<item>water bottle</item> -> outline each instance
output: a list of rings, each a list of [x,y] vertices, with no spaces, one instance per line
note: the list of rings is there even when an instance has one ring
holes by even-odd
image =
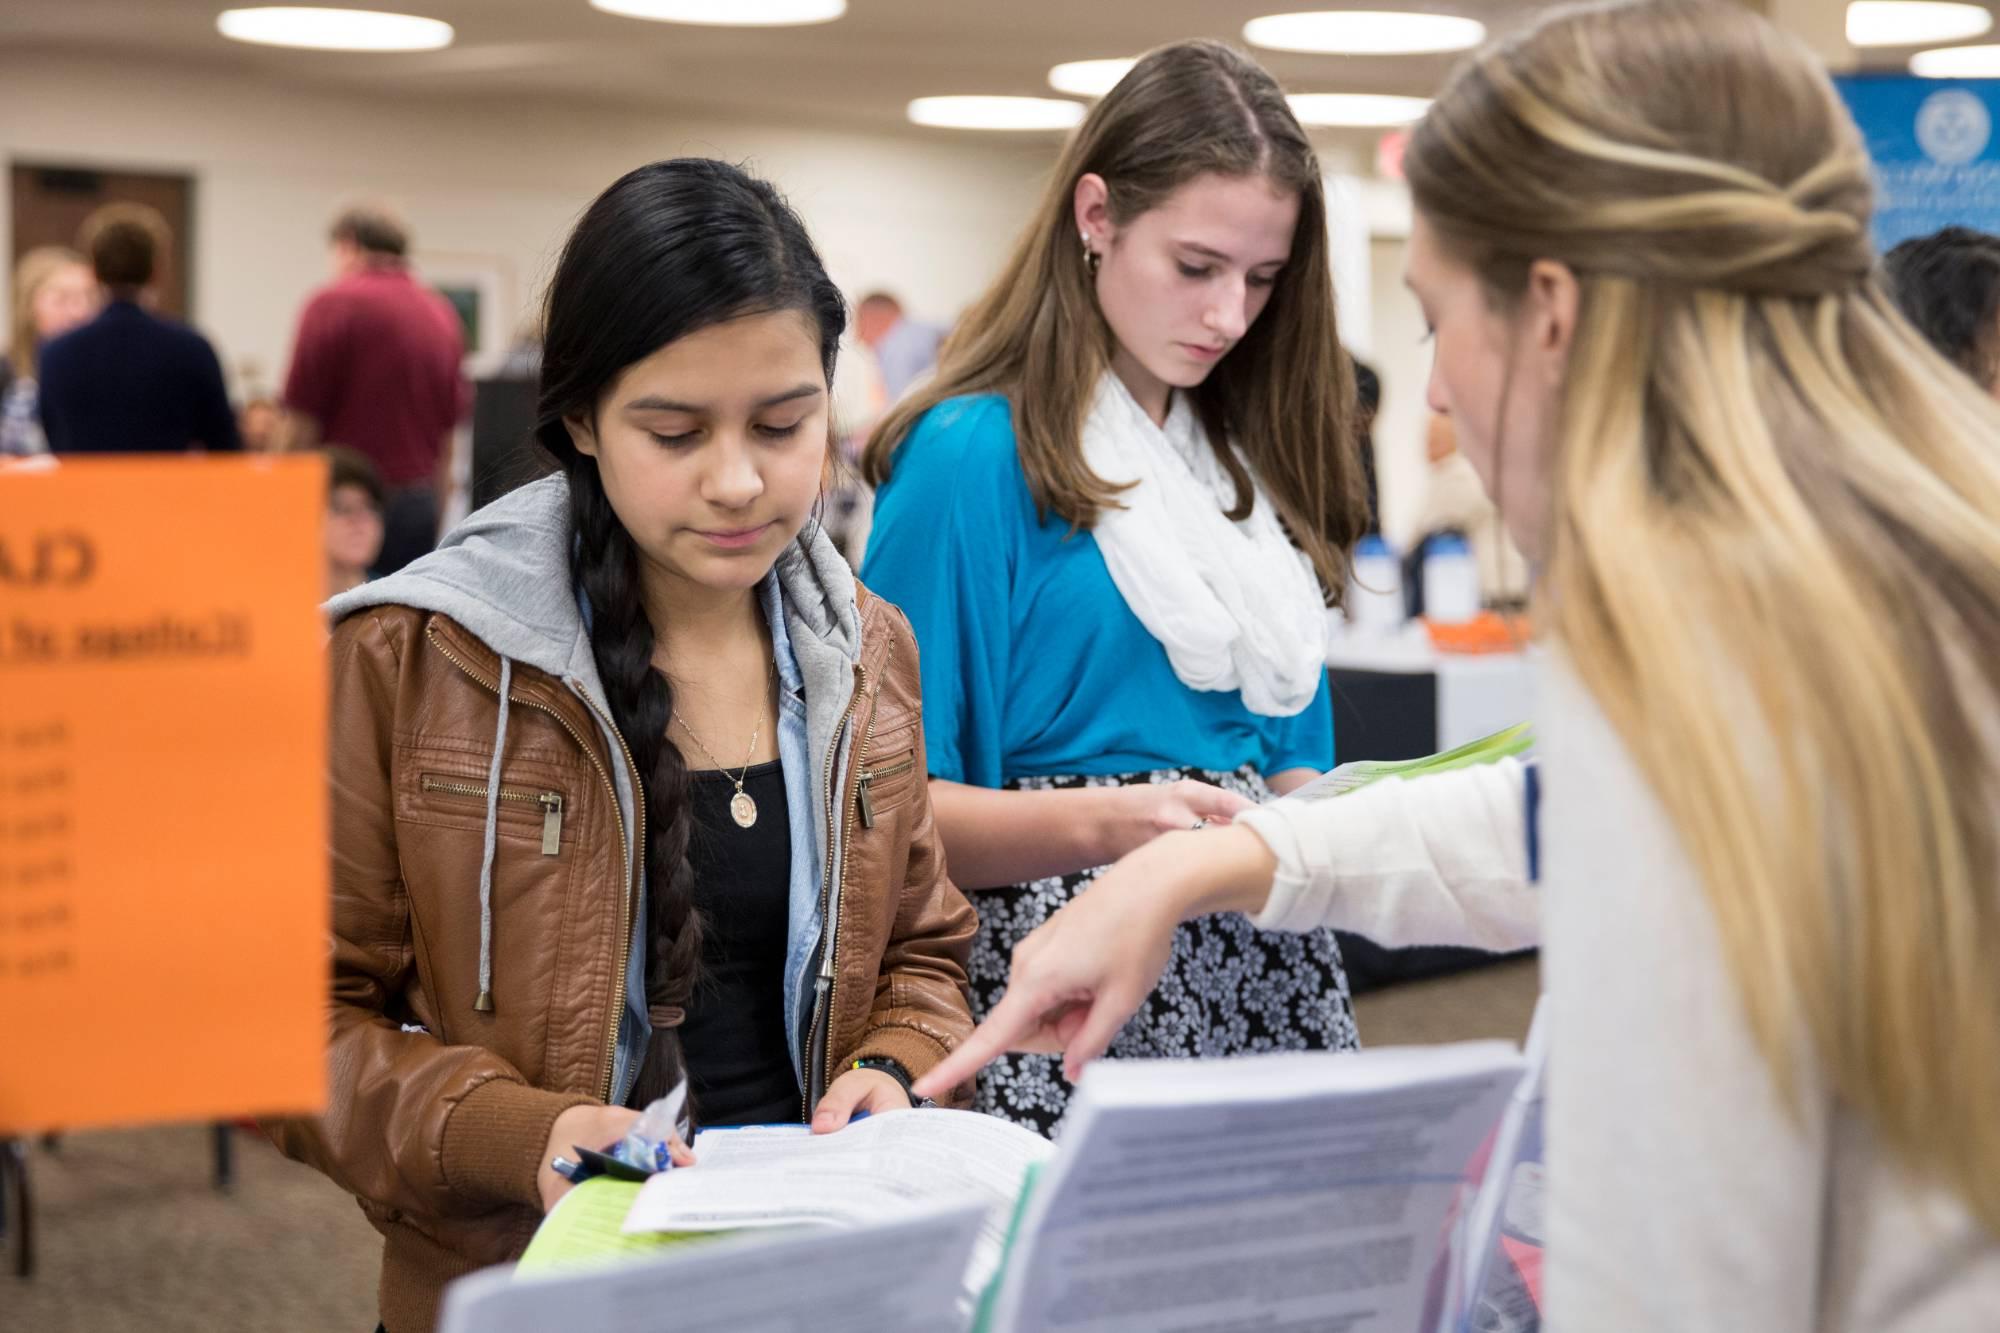
[[[1391,633],[1401,627],[1405,620],[1401,580],[1401,564],[1392,547],[1379,535],[1372,534],[1362,538],[1356,545],[1352,565],[1352,584],[1348,601],[1354,626],[1357,631]]]
[[[1477,617],[1482,607],[1479,573],[1467,541],[1458,533],[1444,533],[1430,539],[1422,565],[1422,580],[1425,618],[1433,622],[1447,624],[1467,622]]]

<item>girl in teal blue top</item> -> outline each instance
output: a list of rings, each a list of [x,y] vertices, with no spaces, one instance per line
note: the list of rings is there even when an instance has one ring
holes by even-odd
[[[933,380],[891,411],[871,441],[865,466],[880,492],[863,578],[909,614],[920,643],[932,802],[955,882],[974,893],[982,921],[970,970],[977,1012],[998,1000],[1013,946],[1112,862],[1162,832],[1219,822],[1332,766],[1333,738],[1323,665],[1327,590],[1345,587],[1347,554],[1363,523],[1351,373],[1335,329],[1325,207],[1316,156],[1269,74],[1221,44],[1194,41],[1152,52],[1092,111],[1066,150],[1050,192],[993,289],[964,317]],[[1357,1040],[1333,934],[1264,934],[1233,914],[1183,926],[1163,983],[1113,1046],[1113,1056],[1219,1056],[1259,1050],[1348,1048]],[[1047,1132],[1061,1115],[1069,1090],[1053,1057],[1022,1055],[998,1061],[981,1084],[981,1108]]]
[[[1181,767],[1228,772],[1248,766],[1259,772],[1322,771],[1333,763],[1332,715],[1322,674],[1313,703],[1293,717],[1262,716],[1246,708],[1238,691],[1192,691],[1177,678],[1166,652],[1122,599],[1091,532],[1075,533],[1060,516],[1038,517],[1020,460],[1008,400],[997,393],[948,399],[925,414],[898,453],[894,472],[880,493],[863,575],[870,588],[884,582],[920,632],[929,770],[934,778],[991,789],[1019,779],[1070,774],[1096,776]]]

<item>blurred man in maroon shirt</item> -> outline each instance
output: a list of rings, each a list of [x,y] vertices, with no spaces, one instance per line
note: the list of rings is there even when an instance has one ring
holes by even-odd
[[[384,510],[386,536],[373,575],[390,574],[435,546],[451,433],[468,399],[461,371],[463,342],[459,320],[449,303],[413,278],[405,260],[410,238],[401,221],[385,207],[367,206],[348,210],[334,222],[330,235],[335,281],[313,295],[302,312],[284,395],[286,407],[312,421],[320,441],[355,448],[374,463],[389,491]]]

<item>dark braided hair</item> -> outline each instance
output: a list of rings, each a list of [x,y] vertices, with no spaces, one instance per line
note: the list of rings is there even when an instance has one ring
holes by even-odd
[[[651,938],[644,975],[653,1033],[630,1103],[642,1106],[670,1089],[684,1070],[677,1027],[699,975],[703,936],[687,855],[691,831],[686,763],[667,732],[673,706],[670,681],[652,664],[658,634],[641,597],[639,549],[611,507],[594,459],[576,449],[563,419],[577,416],[595,423],[602,397],[628,367],[687,334],[739,317],[796,310],[815,323],[829,386],[847,315],[802,222],[771,185],[723,162],[689,157],[654,163],[627,173],[593,201],[563,248],[547,297],[536,437],[568,475],[574,547],[572,574],[590,606],[592,647],[613,720],[631,752],[640,782],[646,837],[642,860]]]

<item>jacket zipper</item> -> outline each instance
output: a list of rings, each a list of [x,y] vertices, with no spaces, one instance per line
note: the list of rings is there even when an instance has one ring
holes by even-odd
[[[542,853],[546,856],[559,855],[564,806],[561,793],[550,791],[535,793],[502,788],[498,797],[500,801],[520,804],[531,803],[540,805],[544,811]],[[488,797],[488,786],[444,779],[426,774],[421,780],[421,790],[483,801]]]
[[[828,921],[828,941],[821,968],[822,980],[826,983],[820,997],[824,1002],[826,1021],[830,1027],[831,1002],[837,977],[839,936],[836,905],[833,918]],[[869,720],[864,730],[855,759],[856,766],[865,773],[877,712],[880,684],[894,651],[893,637],[877,670],[876,693],[871,703]],[[829,1031],[820,1036],[821,1051],[819,1065],[822,1092],[833,1080],[833,1053]],[[848,857],[845,852],[853,837],[856,812],[850,811],[846,820],[839,879],[840,894],[837,902],[844,902]],[[846,716],[850,717],[861,698],[868,690],[868,674],[864,665],[856,664],[858,684]],[[813,1033],[819,1034],[821,1005],[816,1002]],[[823,898],[821,910],[824,919],[829,911],[828,899]],[[832,822],[831,782],[829,788],[829,826]],[[828,887],[833,883],[829,865]]]
[[[875,826],[875,814],[870,795],[870,784],[875,781],[897,776],[914,768],[916,760],[912,758],[878,769],[864,768],[859,776],[857,799],[861,823],[864,828],[871,829]]]
[[[838,941],[837,921],[828,917],[834,880],[834,860],[837,849],[833,841],[836,832],[835,813],[839,806],[835,801],[839,747],[847,726],[865,691],[867,676],[865,667],[856,663],[857,686],[834,732],[827,770],[825,799],[827,815],[828,861],[821,892],[820,911],[826,934],[826,942],[815,987],[816,992],[811,1022],[808,1028],[806,1058],[806,1086],[802,1091],[802,1122],[810,1123],[815,1083],[819,1067],[815,1047],[820,1044],[820,1028],[823,1016],[830,1012],[833,978],[833,957]],[[845,883],[845,854],[841,859],[841,885]],[[823,1057],[830,1063],[830,1052]],[[866,756],[857,755],[857,763]]]
[[[635,905],[635,884],[637,869],[634,865],[632,849],[626,846],[625,911],[621,926],[611,1023],[607,1032],[602,1100],[608,1104],[612,1102],[617,1036],[626,1000],[626,980]],[[618,742],[635,794],[635,818],[638,834],[638,848],[642,867],[646,833],[646,800],[644,788],[631,753],[615,723],[580,691],[575,692]],[[612,792],[612,807],[618,816],[622,841],[624,827],[614,788]]]
[[[618,1024],[624,1008],[626,963],[630,945],[632,894],[632,845],[627,839],[627,830],[609,772],[574,727],[555,709],[522,696],[509,694],[511,701],[550,716],[568,733],[592,763],[604,785],[618,826],[624,861],[623,887],[626,899],[614,993],[613,1016],[607,1041],[600,1101],[611,1102]],[[486,679],[437,638],[434,625],[426,625],[426,638],[458,669],[498,697],[498,683]],[[618,740],[629,770],[633,767],[630,753],[616,727],[608,725],[609,732]],[[640,835],[644,837],[644,805],[642,796],[636,803]],[[603,716],[585,696],[584,702],[596,716]],[[634,791],[641,792],[635,773]]]

